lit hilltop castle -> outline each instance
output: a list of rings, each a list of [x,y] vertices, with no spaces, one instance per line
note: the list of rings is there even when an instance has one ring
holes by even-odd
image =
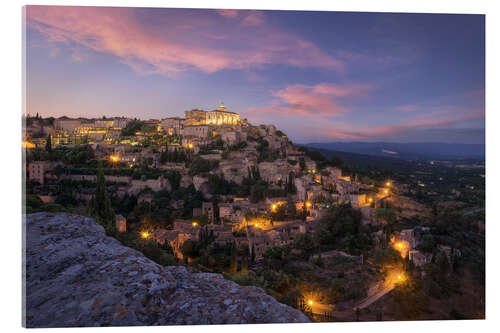
[[[196,109],[188,111],[185,111],[186,120],[184,125],[187,126],[210,125],[239,125],[241,121],[240,116],[236,113],[227,111],[226,107],[222,103],[218,109],[211,111],[207,111]]]

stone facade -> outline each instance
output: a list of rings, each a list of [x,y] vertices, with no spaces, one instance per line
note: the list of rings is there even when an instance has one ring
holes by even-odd
[[[191,126],[185,126],[182,132],[183,136],[189,136],[193,137],[204,138],[208,137],[208,136],[211,131],[211,127],[207,125],[195,125]]]
[[[116,215],[115,221],[116,227],[117,232],[126,232],[126,219],[121,215]]]
[[[212,125],[217,126],[228,125],[235,126],[240,124],[240,116],[236,113],[227,111],[225,106],[221,105],[218,109],[211,111],[207,111],[196,109],[188,111],[185,111],[186,120],[185,124],[188,126],[199,125]]]
[[[167,179],[161,176],[157,179],[139,180],[131,180],[129,189],[127,193],[136,195],[142,190],[148,187],[155,191],[165,190],[170,191],[171,187],[170,183]]]
[[[28,170],[29,172],[29,179],[38,181],[40,184],[44,184],[45,178],[45,173],[49,171],[53,170],[56,164],[51,162],[40,161],[36,161],[29,164]]]
[[[81,120],[77,119],[68,119],[60,118],[54,120],[54,126],[56,130],[62,130],[66,132],[67,133],[73,133],[81,124]]]
[[[172,135],[180,135],[184,126],[185,119],[184,119],[177,117],[172,117],[170,118],[166,118],[162,120],[161,120],[160,124],[162,128],[167,134]]]

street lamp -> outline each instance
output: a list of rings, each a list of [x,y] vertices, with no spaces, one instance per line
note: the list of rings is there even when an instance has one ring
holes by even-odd
[[[150,233],[147,231],[142,231],[141,234],[141,238],[146,239],[148,239],[150,237]]]
[[[393,283],[401,283],[405,282],[407,278],[404,272],[399,272],[395,277],[395,282]]]

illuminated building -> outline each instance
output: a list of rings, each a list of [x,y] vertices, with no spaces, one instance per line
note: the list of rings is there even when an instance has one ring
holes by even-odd
[[[60,118],[54,120],[54,126],[56,130],[62,130],[66,132],[67,133],[72,133],[75,129],[81,125],[82,121],[78,119]]]
[[[185,123],[186,126],[209,125],[217,126],[228,125],[239,125],[241,121],[240,116],[236,113],[227,111],[226,107],[222,103],[217,110],[210,111],[206,111],[197,109],[188,111],[185,111],[186,120]]]
[[[163,119],[160,123],[163,130],[169,135],[177,135],[181,134],[181,130],[183,129],[184,125],[185,119],[184,119],[177,117],[170,117],[172,118],[167,118]]]
[[[23,141],[22,144],[22,148],[28,149],[32,149],[36,147],[36,146],[33,142],[27,141]]]

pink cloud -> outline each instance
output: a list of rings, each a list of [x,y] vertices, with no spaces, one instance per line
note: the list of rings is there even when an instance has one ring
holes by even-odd
[[[219,9],[215,11],[220,15],[226,17],[233,18],[238,16],[238,10],[228,9]]]
[[[252,10],[239,10],[241,11],[230,9],[224,9],[220,10],[216,10],[217,13],[222,16],[228,18],[234,18],[243,16],[240,23],[244,26],[252,26],[259,25],[264,23],[264,14],[262,11]]]
[[[330,139],[338,139],[342,140],[346,139],[355,140],[367,140],[384,137],[392,135],[413,129],[419,128],[438,127],[449,126],[469,120],[480,119],[484,117],[484,109],[478,109],[456,116],[450,116],[436,119],[431,115],[425,115],[415,120],[399,124],[384,126],[377,126],[368,129],[355,131],[345,131],[327,127],[315,129]]]
[[[273,114],[286,114],[292,116],[336,116],[349,111],[343,104],[342,100],[349,97],[362,97],[365,93],[373,88],[373,86],[367,85],[338,85],[327,83],[321,83],[316,85],[302,85],[300,84],[287,86],[286,88],[276,91],[270,92],[276,99],[268,107],[250,109],[245,111],[246,114],[264,113]]]
[[[226,69],[258,69],[264,66],[274,64],[285,64],[302,68],[313,67],[341,71],[345,68],[342,62],[323,52],[318,46],[297,36],[280,30],[266,21],[262,12],[248,11],[237,12],[238,15],[247,15],[240,25],[215,17],[212,12],[193,11],[191,15],[180,15],[181,11],[165,9],[159,22],[152,22],[146,17],[149,13],[147,9],[135,8],[39,6],[27,6],[27,23],[29,28],[39,31],[49,43],[83,46],[94,51],[109,54],[116,57],[121,62],[128,65],[141,74],[157,74],[170,75],[189,70],[199,70],[210,73]],[[216,13],[228,17],[235,17],[233,12],[225,10]],[[250,26],[243,24],[245,20]]]
[[[242,24],[248,26],[253,26],[262,24],[264,21],[263,13],[259,11],[252,11],[243,19]]]

